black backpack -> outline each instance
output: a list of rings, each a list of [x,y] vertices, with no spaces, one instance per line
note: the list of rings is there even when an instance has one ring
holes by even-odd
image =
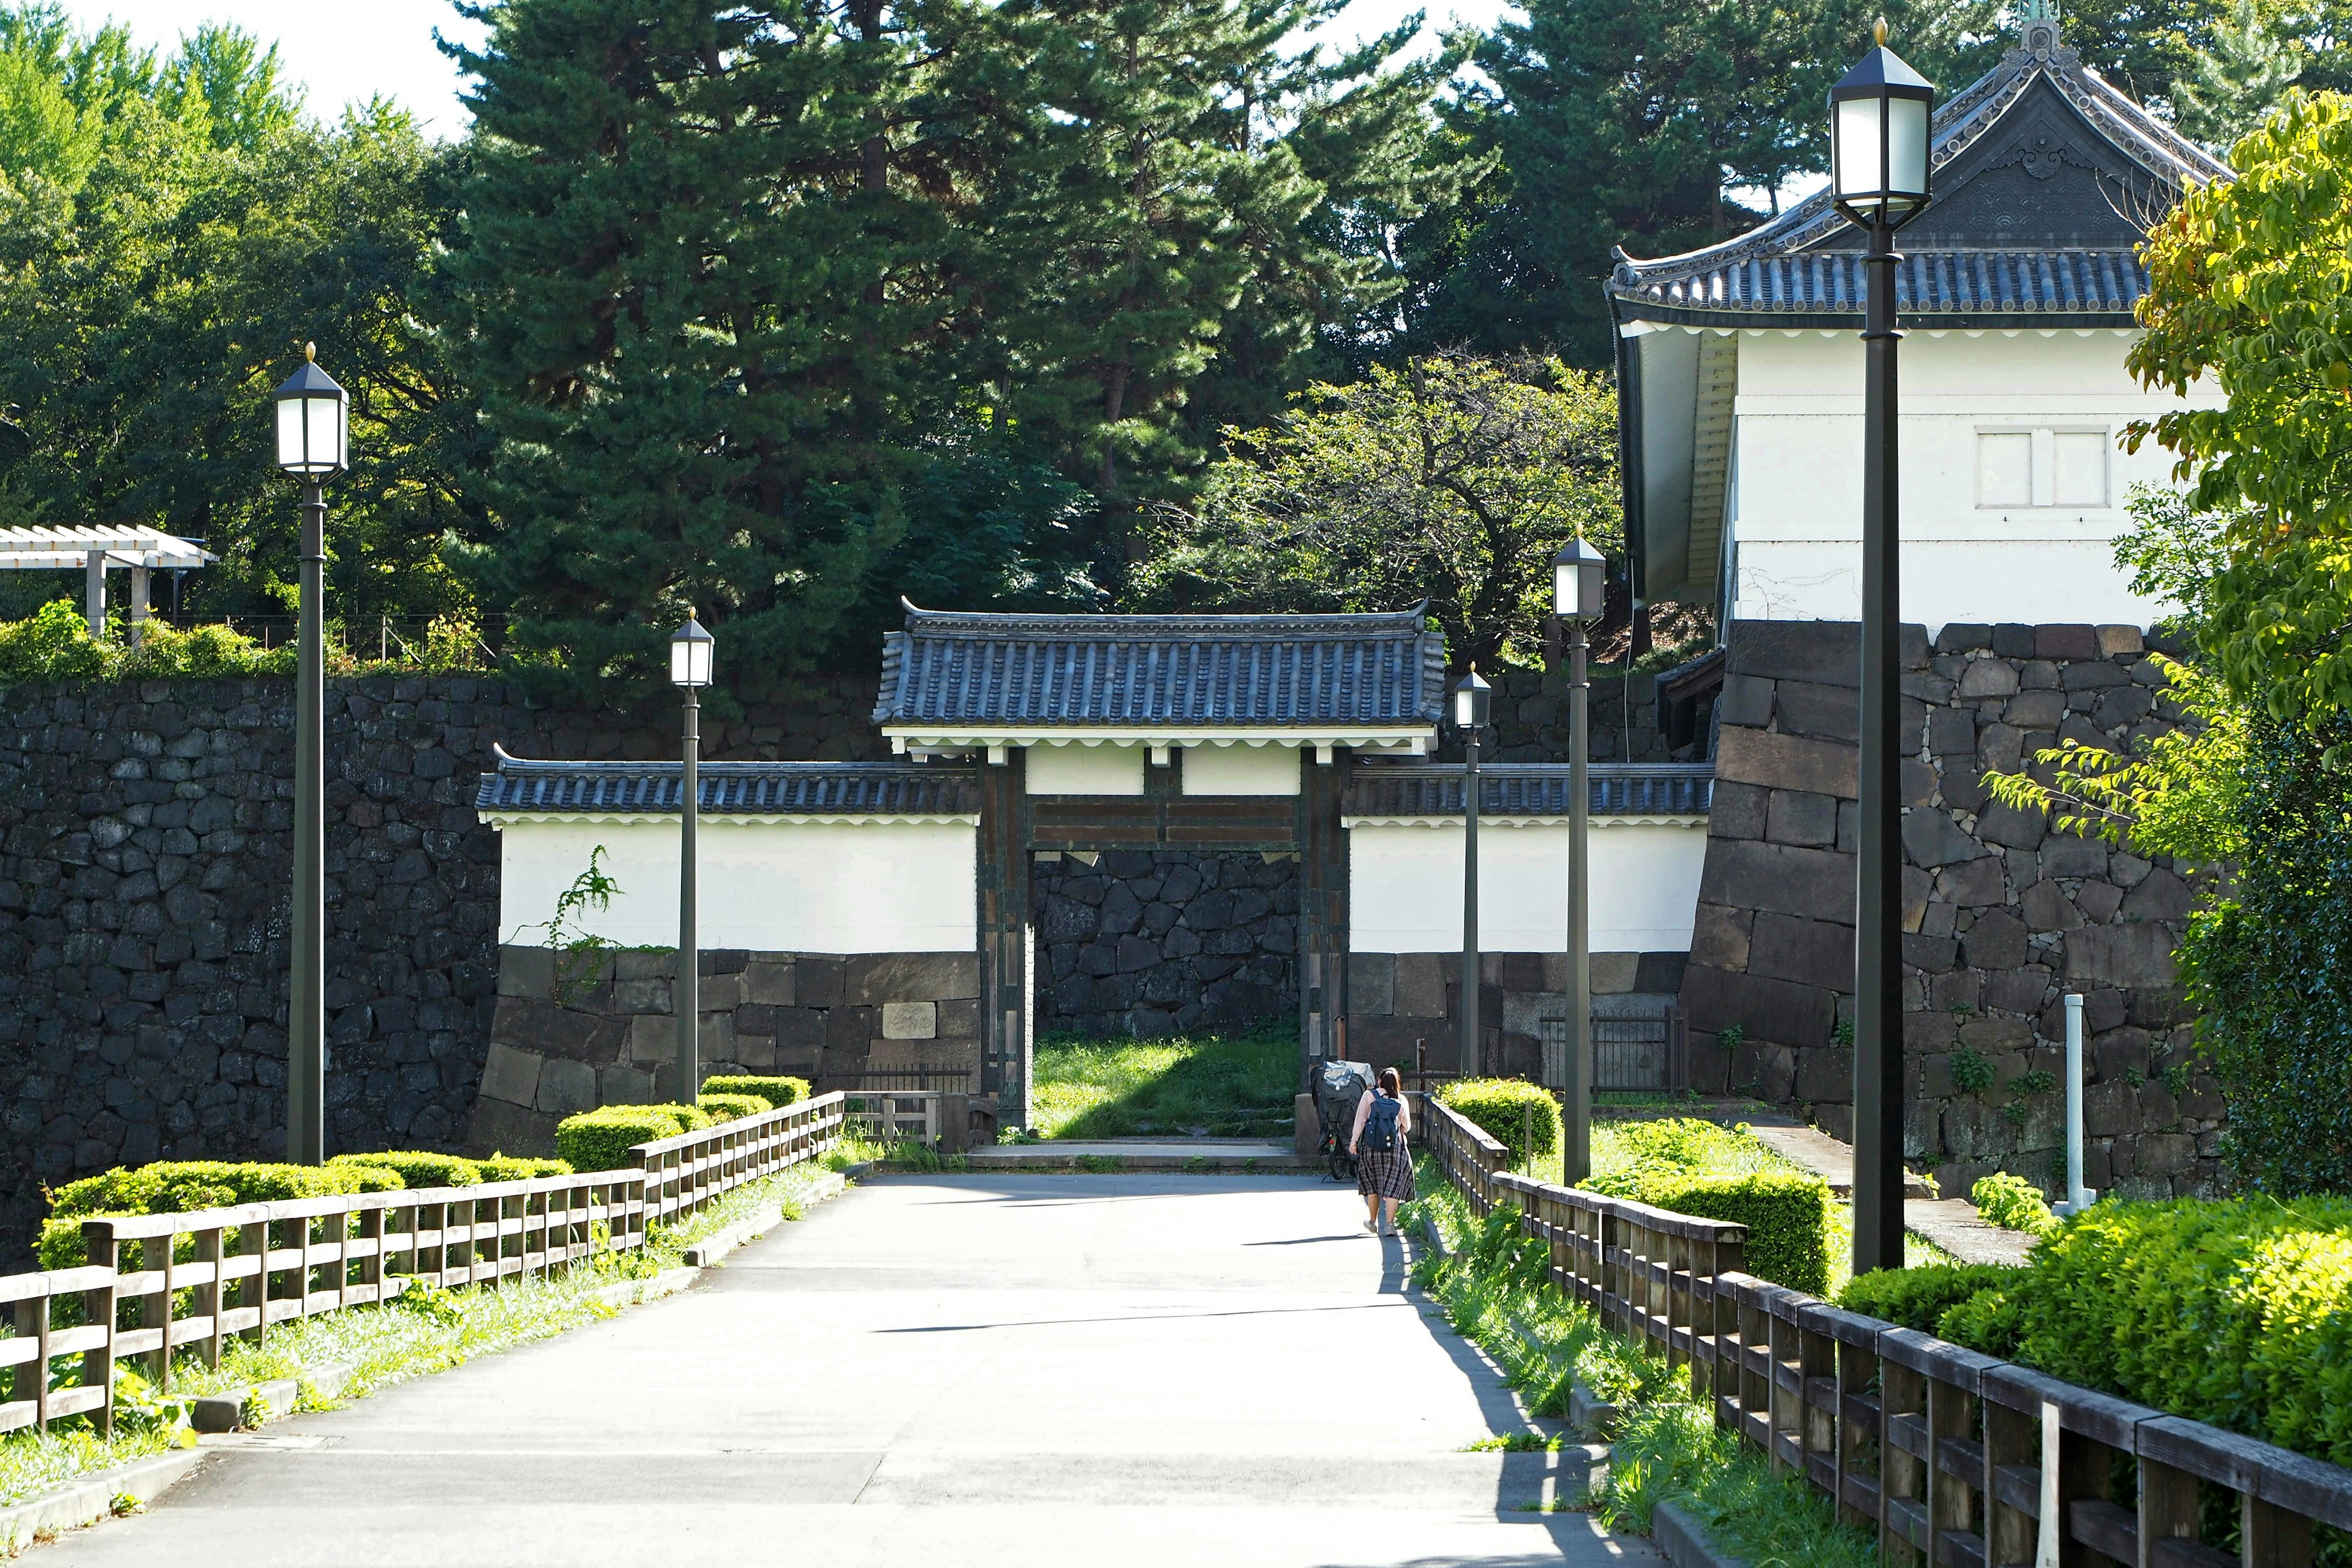
[[[1398,1123],[1402,1106],[1400,1101],[1383,1095],[1376,1095],[1369,1112],[1360,1142],[1361,1148],[1369,1152],[1388,1152],[1396,1149],[1398,1142]]]

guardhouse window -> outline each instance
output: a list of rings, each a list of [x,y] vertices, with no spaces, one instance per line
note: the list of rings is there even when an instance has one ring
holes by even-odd
[[[2010,510],[2051,507],[2082,509],[2105,508],[2110,505],[2109,456],[2113,434],[2106,426],[1981,426],[1978,433],[1979,507]]]

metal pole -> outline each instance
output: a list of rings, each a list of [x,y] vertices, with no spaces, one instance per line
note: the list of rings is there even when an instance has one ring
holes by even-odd
[[[2066,1120],[2066,1190],[2060,1212],[2078,1213],[2093,1205],[2096,1196],[2085,1187],[2084,997],[2079,994],[2067,994],[2063,999],[2065,1022]]]
[[[1460,1077],[1466,1079],[1479,1075],[1480,1002],[1477,837],[1480,786],[1478,731],[1467,730],[1464,799],[1465,845],[1465,899],[1461,985]]]
[[[1564,1181],[1571,1185],[1590,1175],[1590,1131],[1593,1063],[1591,1032],[1591,986],[1589,904],[1590,856],[1589,851],[1590,784],[1588,641],[1585,622],[1571,616],[1569,627],[1569,689],[1570,712],[1570,858],[1568,919],[1568,1058]]]
[[[1866,363],[1858,805],[1859,831],[1854,1084],[1854,1186],[1853,1273],[1903,1267],[1905,1096],[1901,951],[1901,819],[1899,721],[1899,498],[1895,250],[1893,226],[1882,220],[1868,228],[1865,346]]]
[[[698,813],[698,698],[696,687],[683,688],[680,898],[679,935],[674,997],[677,1023],[677,1103],[695,1104],[698,1094],[698,944],[697,928],[697,826]]]
[[[323,743],[323,498],[321,483],[315,479],[304,483],[299,563],[299,621],[295,726],[294,883],[291,928],[288,1129],[288,1158],[290,1163],[317,1165],[324,1163]]]

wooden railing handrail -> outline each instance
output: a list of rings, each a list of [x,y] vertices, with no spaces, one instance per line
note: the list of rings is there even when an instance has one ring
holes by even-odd
[[[835,1090],[741,1119],[687,1131],[632,1146],[642,1156],[656,1156],[715,1144],[723,1137],[743,1138],[751,1134],[788,1129],[828,1110],[837,1110],[845,1097],[842,1091]]]
[[[216,1228],[451,1203],[470,1203],[573,1190],[589,1185],[625,1185],[644,1180],[643,1169],[614,1169],[579,1174],[524,1178],[464,1186],[395,1189],[281,1200],[195,1211],[90,1216],[82,1222],[86,1237],[93,1226],[105,1226],[113,1239],[131,1240]]]
[[[1889,1563],[2255,1564],[2297,1568],[2311,1563],[2314,1523],[2352,1530],[2352,1469],[2058,1379],[1921,1332],[1843,1310],[1742,1270],[1742,1228],[1533,1182],[1502,1170],[1503,1148],[1446,1107],[1424,1100],[1424,1141],[1452,1184],[1482,1216],[1504,1200],[1518,1205],[1522,1231],[1551,1245],[1554,1285],[1596,1310],[1607,1323],[1689,1365],[1693,1394],[1708,1403],[1719,1425],[1832,1499],[1844,1521],[1874,1531]],[[2240,1552],[2231,1557],[2201,1542],[2200,1485],[2236,1493]],[[2118,1455],[2134,1459],[2138,1494],[2127,1506],[2110,1495]]]

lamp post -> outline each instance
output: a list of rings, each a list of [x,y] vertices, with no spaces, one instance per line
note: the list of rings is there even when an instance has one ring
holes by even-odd
[[[715,638],[691,615],[670,638],[670,679],[683,691],[679,933],[674,995],[677,1103],[694,1105],[698,1095],[698,943],[697,929],[697,826],[698,815],[698,690],[710,683]]]
[[[299,616],[296,716],[294,849],[289,1021],[287,1160],[314,1166],[324,1162],[323,850],[323,481],[348,466],[348,400],[346,391],[315,363],[315,345],[306,343],[304,363],[275,393],[278,463],[302,484],[299,564]]]
[[[1461,1020],[1459,1075],[1467,1079],[1479,1072],[1480,1006],[1477,833],[1480,799],[1479,734],[1490,719],[1491,688],[1472,670],[1454,689],[1454,718],[1466,742],[1464,789],[1465,855],[1465,899],[1461,980]]]
[[[1570,837],[1566,942],[1568,963],[1567,989],[1566,1137],[1563,1180],[1570,1185],[1589,1176],[1591,1073],[1589,893],[1589,829],[1590,800],[1588,624],[1601,612],[1605,590],[1605,558],[1580,538],[1560,551],[1553,560],[1555,611],[1566,630],[1570,721]]]
[[[1886,47],[1883,19],[1874,27],[1874,47],[1832,89],[1832,194],[1840,212],[1866,236],[1865,401],[1862,598],[1854,1104],[1853,1272],[1902,1267],[1905,1095],[1901,950],[1901,796],[1899,785],[1899,500],[1895,233],[1927,205],[1933,86]]]

